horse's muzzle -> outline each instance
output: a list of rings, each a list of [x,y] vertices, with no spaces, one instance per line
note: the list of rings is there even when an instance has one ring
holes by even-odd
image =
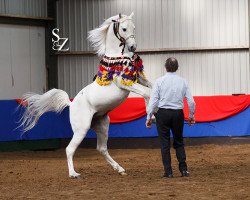
[[[136,46],[133,45],[128,48],[128,49],[130,52],[134,52],[136,50]]]

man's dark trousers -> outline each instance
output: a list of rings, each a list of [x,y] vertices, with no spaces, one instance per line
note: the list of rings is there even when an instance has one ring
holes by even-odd
[[[177,159],[179,162],[179,168],[180,172],[186,170],[187,170],[186,157],[183,140],[184,113],[182,109],[178,110],[170,109],[166,109],[160,108],[157,113],[156,116],[156,121],[157,129],[159,136],[161,144],[161,151],[164,168],[166,174],[172,174],[171,160],[170,149],[170,129],[172,132],[174,141],[173,145],[176,151],[176,155]]]

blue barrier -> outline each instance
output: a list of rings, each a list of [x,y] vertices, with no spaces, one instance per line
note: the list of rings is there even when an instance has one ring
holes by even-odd
[[[69,120],[69,110],[67,107],[61,114],[51,113],[47,113],[42,116],[36,126],[31,130],[25,133],[23,133],[21,129],[17,129],[18,123],[17,123],[21,116],[25,108],[20,107],[20,109],[16,110],[18,105],[15,100],[0,100],[0,141],[32,140],[59,138],[71,138],[73,134]],[[250,106],[247,109],[232,117],[223,120],[207,123],[198,123],[191,127],[186,124],[184,126],[184,137],[197,137],[220,136],[245,136],[250,135]],[[136,120],[129,122],[110,125],[109,134],[110,137],[153,137],[157,136],[155,124],[152,129],[146,129],[145,124],[146,117],[143,117]],[[89,131],[86,137],[91,138],[95,137],[95,133],[93,131]]]

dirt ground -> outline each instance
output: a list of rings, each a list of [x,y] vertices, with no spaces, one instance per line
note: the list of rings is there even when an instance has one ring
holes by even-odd
[[[182,178],[177,170],[177,164],[173,150],[172,154],[174,174],[174,179],[161,179],[163,171],[159,149],[128,149],[110,150],[110,154],[127,170],[128,176],[121,176],[117,173],[113,171],[103,158],[93,149],[78,149],[75,158],[75,164],[76,170],[82,174],[82,179],[72,179],[68,178],[67,168],[65,154],[65,150],[49,151],[42,151],[10,152],[0,153],[0,199],[74,199],[116,199],[120,200],[127,199],[218,199],[250,199],[250,144],[243,145],[204,145],[200,146],[186,147],[187,153],[189,169],[191,176],[187,178]]]

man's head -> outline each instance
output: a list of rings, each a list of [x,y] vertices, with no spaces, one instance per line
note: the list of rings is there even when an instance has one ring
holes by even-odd
[[[167,72],[176,72],[179,66],[178,63],[177,59],[173,58],[175,57],[171,57],[167,59],[165,65],[165,69],[166,67]]]

